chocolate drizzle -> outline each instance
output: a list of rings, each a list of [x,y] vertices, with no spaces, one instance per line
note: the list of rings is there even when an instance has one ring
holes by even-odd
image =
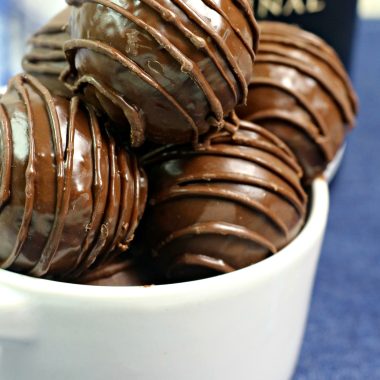
[[[36,79],[29,75],[19,76],[12,79],[7,93],[0,99],[1,144],[3,155],[1,174],[1,194],[0,225],[4,242],[0,258],[0,267],[25,273],[38,277],[75,278],[96,262],[107,262],[127,249],[143,211],[146,200],[146,181],[144,172],[139,168],[136,158],[124,149],[115,146],[114,140],[101,130],[97,116],[92,108],[83,106],[76,96],[70,101],[54,96]],[[24,191],[19,187],[24,183]]]
[[[147,286],[154,283],[154,274],[148,262],[141,262],[133,258],[127,257],[121,257],[108,263],[92,268],[84,273],[84,274],[75,280],[76,283],[85,285],[106,286]]]
[[[145,137],[157,143],[181,143],[196,140],[212,126],[219,128],[223,126],[223,117],[233,110],[237,103],[244,103],[247,93],[247,83],[251,78],[251,68],[254,59],[258,36],[258,29],[251,10],[245,0],[235,1],[224,1],[219,5],[212,1],[143,0],[139,2],[128,3],[106,0],[68,0],[74,6],[71,29],[71,40],[64,45],[70,68],[63,77],[73,90],[80,93],[99,109],[108,113],[112,120],[124,128],[129,125],[129,137],[133,146],[141,145]],[[103,23],[97,21],[103,17],[108,19],[107,28]],[[97,22],[97,28],[90,27]]]
[[[4,204],[6,204],[9,199],[11,192],[11,167],[13,158],[12,147],[12,140],[10,122],[3,105],[0,102],[0,116],[1,130],[0,151],[2,155],[1,158],[1,167],[0,198],[0,212]]]
[[[248,90],[247,87],[247,83],[244,77],[244,75],[237,62],[231,50],[228,46],[224,38],[217,34],[210,24],[209,19],[198,14],[198,13],[192,6],[192,2],[187,3],[186,1],[178,0],[172,0],[172,2],[178,6],[188,17],[192,21],[198,25],[207,34],[208,34],[213,41],[219,48],[223,53],[228,63],[231,67],[233,72],[236,77],[243,95],[244,102],[246,98]]]
[[[67,87],[58,79],[63,71],[67,70],[68,66],[63,49],[63,45],[69,38],[68,26],[70,13],[70,8],[68,7],[58,14],[43,27],[33,35],[29,41],[29,50],[22,59],[22,67],[26,72],[35,76],[54,94],[66,97],[70,97],[71,93]]]
[[[181,281],[200,278],[219,273],[226,273],[250,265],[275,253],[294,238],[304,223],[306,211],[307,197],[300,183],[302,172],[290,150],[275,136],[261,127],[242,121],[238,130],[232,134],[228,132],[218,132],[207,135],[196,148],[168,146],[149,153],[142,160],[148,171],[148,178],[150,182],[150,201],[143,222],[141,232],[150,237],[149,249],[164,277],[163,281]]]
[[[263,125],[286,142],[295,153],[305,172],[305,181],[310,182],[319,174],[324,171],[328,163],[333,159],[344,140],[346,132],[354,127],[357,108],[357,99],[347,74],[335,52],[321,39],[294,26],[272,22],[261,22],[261,42],[253,72],[253,79],[250,84],[247,107],[239,107],[237,111],[240,117]]]
[[[28,162],[25,174],[26,183],[25,190],[25,201],[24,210],[20,227],[17,236],[16,242],[11,252],[8,257],[0,261],[0,268],[8,268],[15,262],[20,254],[26,239],[27,239],[29,226],[32,218],[35,190],[35,181],[36,177],[35,162],[35,155],[34,130],[33,112],[31,108],[29,94],[22,85],[22,81],[20,77],[15,77],[10,83],[15,89],[23,100],[26,107],[27,118],[28,118],[30,142],[29,143],[29,153]],[[13,160],[11,166],[13,166]],[[4,97],[0,100],[2,101]]]

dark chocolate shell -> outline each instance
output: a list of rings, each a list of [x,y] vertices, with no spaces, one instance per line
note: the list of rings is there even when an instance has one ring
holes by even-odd
[[[222,127],[224,115],[229,114],[237,105],[245,102],[258,40],[258,28],[251,8],[246,0],[141,0],[116,1],[106,0],[67,0],[73,7],[71,22],[71,40],[64,45],[70,68],[65,76],[66,81],[76,93],[80,93],[99,110],[107,113],[112,120],[119,125],[134,146],[140,146],[145,139],[158,143],[182,143],[198,140],[198,136],[208,131],[210,126]]]
[[[55,97],[36,79],[28,75],[18,75],[11,80],[7,91],[0,100],[0,153],[1,157],[0,186],[0,267],[39,277],[46,276],[61,278],[73,276],[85,270],[96,261],[105,261],[127,249],[145,207],[147,188],[146,178],[134,155],[115,145],[114,140],[105,133],[93,109],[84,105],[75,97],[69,101],[62,97]]]
[[[103,286],[148,286],[155,283],[152,269],[147,261],[142,262],[134,258],[126,257],[119,257],[107,263],[89,269],[81,276],[75,280],[76,283],[84,285]]]
[[[238,107],[237,112],[241,118],[258,123],[274,133],[289,145],[295,154],[304,170],[306,182],[310,182],[318,175],[322,173],[341,147],[347,132],[354,126],[357,109],[357,99],[345,70],[334,50],[318,37],[295,26],[273,22],[261,22],[261,40],[256,62],[253,68],[253,79],[249,86],[248,102],[246,106]]]
[[[68,98],[72,96],[72,92],[64,84],[60,79],[62,72],[68,69],[68,65],[63,48],[64,43],[69,39],[68,27],[70,12],[70,8],[68,7],[58,14],[30,38],[28,46],[28,51],[24,56],[22,62],[22,66],[25,71],[40,80],[42,84],[46,87],[55,95],[63,96]]]
[[[247,122],[241,122],[239,130],[232,134],[228,132],[219,132],[208,136],[196,148],[168,146],[145,156],[143,162],[146,166],[150,183],[149,202],[142,224],[141,234],[149,238],[147,249],[154,258],[165,281],[180,281],[198,279],[243,268],[267,258],[289,243],[299,232],[305,221],[307,197],[300,182],[302,172],[290,150],[275,136],[263,128]]]

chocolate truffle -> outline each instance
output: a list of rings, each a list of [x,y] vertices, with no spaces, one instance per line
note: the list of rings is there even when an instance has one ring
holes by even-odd
[[[83,94],[84,98],[98,109],[107,113],[112,120],[117,123],[134,146],[140,146],[145,138],[157,143],[181,143],[198,140],[198,136],[208,131],[210,126],[221,127],[223,123],[223,116],[229,114],[237,105],[245,102],[247,94],[247,83],[251,78],[258,38],[258,28],[251,8],[247,0],[144,0],[140,1],[132,0],[66,0],[73,8],[71,22],[71,39],[64,46],[71,70],[64,76],[75,92]]]
[[[134,258],[124,258],[120,257],[110,262],[88,270],[80,278],[76,279],[76,283],[85,285],[106,286],[148,286],[154,284],[152,269],[147,262],[143,262],[139,261]]]
[[[11,80],[7,91],[0,101],[0,151],[1,157],[0,180],[0,267],[38,277],[46,276],[64,278],[79,274],[96,261],[101,262],[127,249],[145,206],[147,189],[146,178],[135,157],[124,149],[116,147],[114,140],[103,131],[99,120],[91,108],[80,104],[79,99],[75,97],[69,101],[61,97],[55,97],[36,79],[27,74],[17,76]]]
[[[167,146],[144,157],[143,162],[146,166],[150,188],[148,205],[140,233],[150,238],[148,250],[155,259],[158,270],[163,274],[164,280],[170,282],[199,279],[217,274],[230,272],[258,262],[274,254],[292,240],[304,225],[307,197],[300,183],[302,172],[293,155],[282,141],[265,129],[247,122],[241,122],[239,130],[233,133],[226,131],[214,133],[208,136],[195,148],[180,146]]]
[[[346,132],[354,126],[357,109],[357,99],[347,74],[336,53],[320,38],[295,26],[273,22],[261,22],[261,40],[256,62],[253,68],[253,79],[250,84],[247,105],[236,109],[240,117],[260,124],[274,133],[289,145],[295,154],[304,170],[307,183],[324,171],[327,165],[335,156],[344,141]]]
[[[33,35],[29,41],[29,50],[25,55],[22,62],[23,69],[40,80],[53,94],[66,97],[71,97],[71,92],[59,78],[63,71],[67,70],[68,66],[63,49],[63,45],[69,37],[68,28],[68,24],[70,12],[70,8],[68,7],[58,14],[43,27]]]

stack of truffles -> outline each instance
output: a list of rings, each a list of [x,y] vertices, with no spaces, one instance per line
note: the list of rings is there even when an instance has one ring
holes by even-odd
[[[0,99],[0,268],[37,277],[89,285],[148,285],[196,280],[241,269],[275,254],[295,238],[307,219],[309,184],[321,174],[343,144],[346,132],[354,125],[357,103],[346,72],[333,50],[317,37],[292,26],[275,23],[256,23],[249,1],[245,0],[166,0],[119,1],[113,0],[67,0],[70,6],[33,35],[23,61],[24,73],[11,79],[7,91]]]

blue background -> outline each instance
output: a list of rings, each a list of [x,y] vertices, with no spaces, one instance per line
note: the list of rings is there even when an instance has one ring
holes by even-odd
[[[361,104],[358,126],[349,138],[348,146],[343,164],[331,187],[331,205],[330,218],[319,270],[301,357],[294,380],[365,380],[380,379],[380,21],[363,21],[359,23],[353,67],[353,80],[359,95]]]

